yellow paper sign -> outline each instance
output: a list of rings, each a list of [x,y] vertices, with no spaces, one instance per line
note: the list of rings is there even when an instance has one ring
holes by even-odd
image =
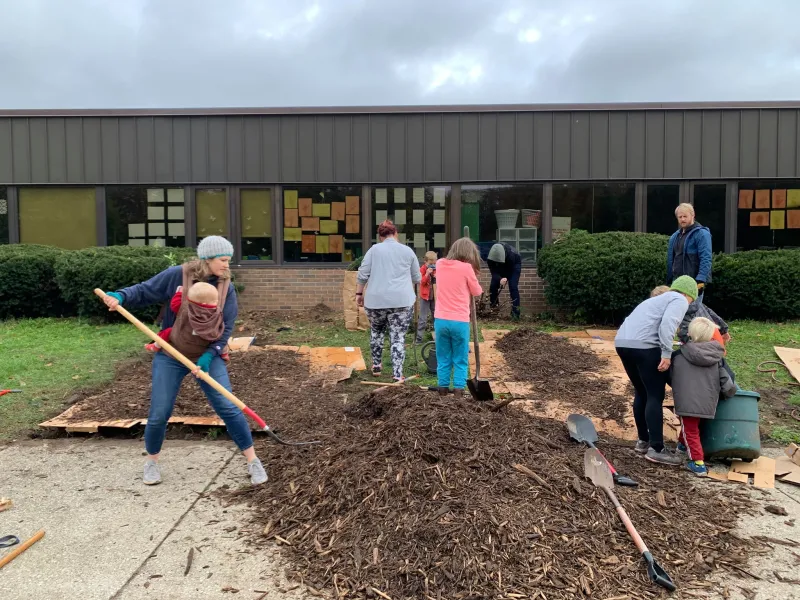
[[[785,229],[785,211],[771,211],[770,218],[770,229],[776,230],[780,230]]]
[[[302,241],[302,228],[284,228],[284,241]]]
[[[284,208],[294,209],[298,208],[298,192],[295,190],[284,190]]]
[[[317,235],[316,238],[316,253],[321,254],[325,254],[329,253],[329,237],[324,235]]]
[[[331,204],[312,204],[312,216],[317,217],[321,217],[330,218],[331,212]]]
[[[330,220],[320,220],[320,233],[325,234],[338,234],[338,221]]]
[[[800,208],[800,189],[788,189],[787,192],[787,208]]]

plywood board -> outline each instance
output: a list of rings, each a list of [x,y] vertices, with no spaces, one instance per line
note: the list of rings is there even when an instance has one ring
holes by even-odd
[[[787,210],[787,229],[800,229],[800,210]]]
[[[356,215],[346,215],[346,233],[351,234],[356,234],[360,233],[360,216]]]
[[[769,226],[770,218],[770,212],[750,212],[750,219],[749,223],[751,227],[765,227]]]
[[[301,227],[303,231],[319,231],[320,225],[320,219],[317,217],[301,217]]]
[[[755,193],[755,207],[758,209],[770,209],[770,190],[757,190]]]
[[[739,196],[738,209],[752,209],[753,205],[754,195],[754,190],[739,190]]]
[[[298,202],[299,216],[302,217],[309,217],[313,216],[312,209],[312,204],[313,202],[311,198],[299,198]]]
[[[329,252],[339,254],[344,252],[343,235],[330,235],[329,238]]]
[[[317,252],[316,239],[316,235],[302,235],[302,244],[301,249],[302,253],[308,253],[312,254]]]
[[[783,347],[774,347],[775,352],[786,367],[794,379],[800,382],[800,349],[787,348]]]
[[[331,213],[331,208],[329,203],[319,204],[312,204],[312,215],[316,217],[325,218],[329,218]]]
[[[298,209],[284,209],[284,226],[290,228],[295,228],[299,227],[299,218]]]
[[[346,196],[345,200],[346,210],[346,215],[360,215],[360,196]]]
[[[341,221],[345,221],[346,211],[346,204],[343,202],[331,202],[331,214],[330,218],[334,220]]]
[[[782,208],[786,208],[787,190],[785,189],[777,189],[772,191],[772,208],[775,209]]]
[[[324,219],[320,221],[320,233],[325,234],[337,234],[339,225],[338,221]]]

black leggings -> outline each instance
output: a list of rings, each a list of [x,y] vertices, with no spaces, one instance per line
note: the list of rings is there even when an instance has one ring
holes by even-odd
[[[661,350],[657,348],[646,349],[618,348],[616,350],[635,391],[633,411],[639,439],[643,441],[649,442],[650,447],[659,452],[664,448],[663,437],[663,406],[668,373],[658,371],[658,366],[661,360]]]

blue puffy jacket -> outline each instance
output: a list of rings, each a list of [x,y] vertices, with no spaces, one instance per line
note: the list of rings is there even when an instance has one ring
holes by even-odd
[[[669,241],[667,261],[667,285],[671,284],[673,280],[682,275],[688,275],[700,283],[710,283],[712,275],[712,242],[710,230],[696,222],[694,225],[687,229],[681,253],[676,252],[681,233],[680,229],[673,234]]]

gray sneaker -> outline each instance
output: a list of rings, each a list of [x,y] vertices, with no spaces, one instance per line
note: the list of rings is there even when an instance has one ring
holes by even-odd
[[[641,440],[637,440],[634,451],[639,454],[646,454],[649,448],[649,443]]]
[[[161,476],[160,469],[156,461],[149,459],[145,462],[143,477],[143,483],[146,485],[155,485],[161,483]]]
[[[675,454],[669,451],[665,448],[658,452],[651,448],[649,448],[645,456],[646,460],[654,463],[672,466],[680,466],[683,462],[683,457]]]
[[[261,462],[257,457],[253,460],[248,462],[248,472],[251,478],[251,485],[259,485],[267,482],[268,478],[267,474]]]

